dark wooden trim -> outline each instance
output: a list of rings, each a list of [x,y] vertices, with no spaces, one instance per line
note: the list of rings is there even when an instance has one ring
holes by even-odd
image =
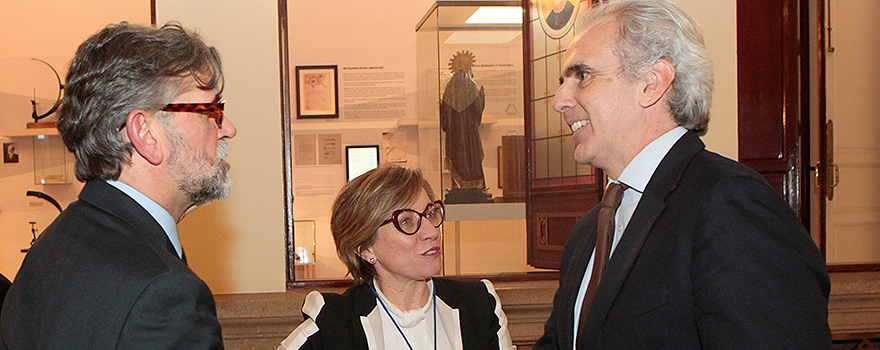
[[[762,174],[781,194],[802,219],[808,219],[809,213],[803,212],[805,207],[803,202],[809,198],[800,192],[804,189],[802,150],[801,146],[808,146],[808,134],[804,134],[801,112],[803,107],[809,101],[801,101],[801,82],[800,77],[803,47],[801,40],[799,0],[737,0],[738,108],[739,161]]]
[[[554,271],[539,271],[520,273],[509,273],[490,275],[467,275],[445,276],[445,278],[462,281],[478,281],[484,279],[488,279],[494,283],[501,282],[518,282],[541,281],[545,281],[558,280],[558,271],[552,270]]]
[[[287,0],[278,0],[279,61],[280,72],[281,108],[281,123],[284,200],[283,206],[284,216],[285,244],[286,280],[289,287],[295,279],[294,253],[295,255],[294,240],[293,189],[291,142],[291,120],[289,62],[289,48],[287,6]]]
[[[880,332],[868,332],[864,333],[856,332],[850,332],[848,333],[832,333],[832,341],[860,340],[867,339],[876,339],[880,338]],[[870,350],[872,348],[865,348],[866,350]],[[859,347],[855,349],[860,349]]]
[[[800,147],[797,192],[800,198],[798,211],[802,223],[808,232],[811,232],[811,187],[812,183],[811,174],[811,122],[815,117],[811,112],[811,105],[810,101],[812,76],[810,62],[812,56],[810,35],[812,28],[809,24],[810,13],[809,8],[809,0],[799,0],[799,6],[800,10],[799,14],[800,60],[799,83],[800,103],[800,117],[798,138]]]
[[[819,188],[818,214],[819,244],[820,251],[824,257],[827,252],[827,220],[826,216],[827,204],[825,200],[826,196],[827,182],[827,174],[825,170],[827,147],[826,120],[827,116],[826,87],[826,54],[825,8],[826,4],[825,0],[815,0],[817,4],[817,22],[818,38],[817,67],[815,67],[818,81],[817,84],[817,113],[820,114],[814,117],[818,120],[818,131],[819,135],[818,139],[819,159],[816,167],[817,177],[817,185]]]
[[[355,284],[354,283],[353,279],[313,280],[295,281],[294,278],[288,278],[287,285],[287,291],[299,289],[315,290],[329,288],[347,288]]]
[[[525,177],[526,185],[524,189],[526,216],[527,264],[533,255],[533,249],[531,241],[535,234],[530,227],[532,221],[531,217],[534,210],[531,198],[532,194],[532,184],[534,176],[535,164],[533,160],[534,147],[533,146],[534,133],[533,122],[534,117],[533,88],[534,80],[532,66],[532,54],[534,50],[532,37],[531,0],[521,0],[521,6],[523,10],[522,32],[523,66],[523,116],[524,120],[523,127],[523,135],[525,135],[525,149],[526,171]]]
[[[827,269],[829,273],[840,272],[880,272],[880,263],[873,264],[837,264],[827,265]]]

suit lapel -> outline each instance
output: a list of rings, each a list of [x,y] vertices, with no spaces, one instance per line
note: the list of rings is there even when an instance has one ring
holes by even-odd
[[[675,144],[660,163],[651,178],[610,260],[591,307],[584,339],[578,339],[579,344],[594,344],[601,328],[616,297],[634,264],[654,224],[666,208],[665,198],[677,187],[681,176],[692,158],[705,147],[697,135],[691,131],[687,131]],[[595,246],[595,227],[592,237]]]

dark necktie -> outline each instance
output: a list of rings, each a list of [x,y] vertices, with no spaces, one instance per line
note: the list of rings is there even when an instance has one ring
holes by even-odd
[[[602,275],[607,265],[611,250],[615,228],[615,224],[614,219],[616,211],[619,206],[624,193],[628,186],[620,183],[611,183],[605,190],[602,201],[602,206],[599,211],[598,218],[596,245],[596,249],[591,276],[583,301],[579,321],[578,338],[582,333],[585,326],[588,313]]]

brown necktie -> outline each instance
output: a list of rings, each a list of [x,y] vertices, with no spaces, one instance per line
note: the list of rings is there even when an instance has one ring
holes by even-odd
[[[582,334],[594,295],[606,266],[610,255],[615,229],[615,224],[614,219],[616,211],[619,206],[624,193],[628,186],[620,183],[611,183],[606,189],[602,200],[602,204],[598,216],[598,225],[596,243],[596,249],[591,276],[583,301],[579,321],[578,336]]]

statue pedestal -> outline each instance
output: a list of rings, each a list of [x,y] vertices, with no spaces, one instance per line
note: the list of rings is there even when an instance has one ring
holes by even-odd
[[[488,203],[488,193],[483,189],[467,189],[455,188],[448,191],[445,198],[444,203],[449,204],[476,203]]]

